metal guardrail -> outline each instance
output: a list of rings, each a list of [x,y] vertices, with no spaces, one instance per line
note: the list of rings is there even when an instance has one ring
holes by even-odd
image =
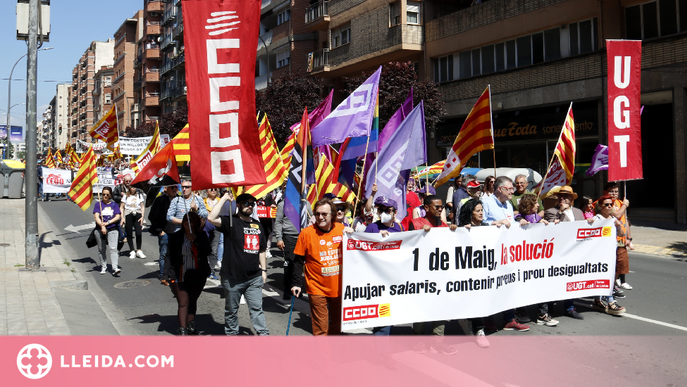
[[[307,24],[312,22],[322,17],[329,15],[328,9],[329,1],[322,1],[324,2],[319,2],[308,7],[305,12],[305,23]]]

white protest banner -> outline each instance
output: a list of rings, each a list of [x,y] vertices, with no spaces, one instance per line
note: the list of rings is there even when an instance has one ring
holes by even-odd
[[[146,147],[153,136],[147,136],[145,137],[137,137],[133,138],[123,137],[119,137],[119,141],[120,151],[122,155],[129,155],[138,156]],[[85,153],[91,144],[96,154],[111,154],[113,153],[106,148],[106,143],[99,140],[92,144],[80,140],[77,140],[77,153]],[[171,141],[169,134],[160,134],[161,147],[163,147]]]
[[[344,246],[342,288],[342,327],[344,331],[362,328],[419,322],[484,317],[509,309],[550,301],[599,295],[610,295],[615,273],[616,247],[616,231],[612,220],[598,220],[591,226],[585,221],[550,224],[514,225],[510,229],[493,227],[460,228],[455,231],[445,228],[433,228],[429,232],[417,231],[391,234],[385,238],[378,234],[345,233]]]
[[[72,182],[72,171],[61,169],[52,169],[43,167],[42,171],[43,181],[43,193],[68,193]]]
[[[124,176],[128,175],[132,177],[132,181],[135,176],[135,172],[130,169],[126,169],[119,172],[115,175],[113,175],[111,168],[99,167],[97,168],[98,178],[98,182],[94,184],[93,189],[94,193],[98,193],[102,192],[102,187],[108,186],[114,189],[115,186],[121,184],[123,180]]]

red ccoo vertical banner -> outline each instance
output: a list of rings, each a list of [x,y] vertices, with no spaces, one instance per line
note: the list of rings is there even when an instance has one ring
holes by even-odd
[[[182,4],[186,58],[186,79],[188,90],[188,117],[190,130],[191,172],[195,189],[263,184],[265,177],[255,111],[255,64],[261,5],[260,0],[183,0]]]
[[[640,97],[641,91],[641,41],[631,40],[607,40],[608,82],[608,123],[609,169],[608,167],[609,181],[618,181],[643,179],[641,139],[641,119],[640,115],[641,107]]]

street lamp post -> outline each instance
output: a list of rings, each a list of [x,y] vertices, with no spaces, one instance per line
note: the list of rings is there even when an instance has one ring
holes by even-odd
[[[18,59],[13,66],[9,76],[8,85],[8,100],[7,107],[8,105],[7,116],[7,135],[5,139],[5,151],[4,158],[8,158],[9,156],[7,152],[9,151],[10,123],[10,116],[9,112],[12,107],[17,105],[11,105],[11,89],[13,72],[17,64],[25,57],[30,54],[28,53],[18,58]],[[53,50],[52,46],[47,48],[36,49],[37,51],[48,50]]]

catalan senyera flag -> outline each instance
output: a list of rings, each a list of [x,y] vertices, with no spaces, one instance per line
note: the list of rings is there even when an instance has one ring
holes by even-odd
[[[77,173],[72,182],[69,193],[69,197],[84,211],[89,208],[93,198],[93,184],[98,181],[96,166],[96,157],[91,145],[88,151],[84,154],[80,168]]]
[[[469,159],[478,152],[489,149],[494,149],[493,125],[492,121],[490,100],[491,100],[490,86],[487,87],[475,104],[464,122],[448,156],[441,172],[434,186],[436,187],[440,186],[459,174]]]
[[[54,156],[55,160],[57,160],[58,163],[63,163],[63,157],[59,149],[58,148],[55,152]]]
[[[312,206],[319,200],[323,198],[325,194],[330,193],[337,197],[341,197],[345,201],[350,202],[355,198],[355,194],[345,186],[337,181],[336,179],[334,167],[327,157],[321,155],[320,162],[316,171],[316,184],[311,184],[309,190],[307,199]]]
[[[113,104],[112,108],[89,130],[89,135],[94,138],[99,139],[107,143],[106,147],[111,151],[115,152],[115,146],[118,142],[118,122],[116,112],[116,105]]]
[[[554,152],[553,159],[540,187],[539,196],[545,198],[559,191],[562,186],[571,184],[574,172],[576,150],[575,129],[572,105],[571,103],[560,135],[558,143]]]
[[[53,169],[56,167],[55,164],[54,157],[52,153],[52,149],[50,148],[49,147],[48,153],[45,159],[45,166],[49,168]]]
[[[184,162],[189,162],[191,153],[190,152],[189,126],[188,124],[172,139],[171,144],[173,148],[177,163],[177,165],[183,165]]]
[[[296,134],[294,131],[287,139],[287,141],[281,152],[280,152],[283,163],[286,167],[290,165],[291,157],[291,152],[293,151],[296,139]]]
[[[265,114],[259,126],[259,136],[261,144],[261,148],[266,180],[265,184],[256,185],[245,187],[245,192],[250,194],[257,198],[261,198],[273,190],[281,186],[288,174],[288,170],[285,168],[281,157],[270,125],[266,115]]]
[[[149,161],[153,158],[153,156],[159,152],[161,144],[160,142],[159,125],[159,121],[156,121],[156,127],[152,137],[145,149],[141,153],[132,164],[132,168],[136,174],[146,166]]]

